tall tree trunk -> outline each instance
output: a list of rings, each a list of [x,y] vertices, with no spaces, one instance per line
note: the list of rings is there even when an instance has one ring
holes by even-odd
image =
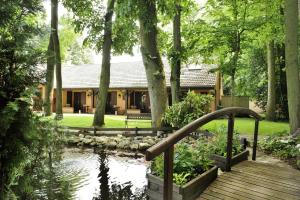
[[[274,46],[274,42],[273,40],[267,43],[267,56],[268,76],[268,95],[266,113],[266,119],[272,121],[274,121],[276,117],[275,115],[276,103],[276,84],[275,69],[275,65]]]
[[[279,66],[279,79],[278,84],[279,82],[278,92],[277,96],[279,96],[278,101],[280,106],[279,109],[281,110],[280,115],[276,116],[280,119],[288,119],[289,117],[288,108],[287,89],[286,73],[285,66],[285,44],[277,44],[277,56],[276,56],[279,62],[278,64]]]
[[[157,43],[157,17],[155,1],[144,0],[140,0],[140,8],[139,17],[140,27],[141,49],[142,55],[146,73],[150,98],[151,109],[152,117],[152,127],[161,127],[162,123],[161,120],[164,113],[167,107],[168,102],[166,86],[165,74],[163,64],[158,50]]]
[[[298,0],[285,0],[285,10],[284,14],[285,24],[285,50],[286,66],[287,88],[288,98],[289,116],[290,132],[292,133],[296,131],[300,126],[300,90],[298,62]]]
[[[171,86],[172,104],[177,102],[179,101],[180,91],[180,80],[181,60],[181,12],[180,1],[174,0],[175,5],[176,7],[176,11],[175,15],[173,19],[173,51],[171,59],[171,75],[170,80]]]
[[[104,125],[104,120],[105,110],[110,79],[110,64],[111,56],[112,34],[112,19],[115,0],[108,0],[107,5],[107,9],[105,17],[104,39],[103,43],[102,54],[102,64],[101,69],[100,82],[98,96],[98,101],[96,107],[96,111],[94,115],[94,119],[93,124],[95,126],[100,126]]]
[[[234,100],[235,94],[235,73],[232,73],[231,76],[231,105],[232,107],[235,106]]]
[[[52,113],[51,104],[52,106],[52,99],[51,95],[53,87],[54,70],[55,60],[54,50],[53,43],[52,34],[50,34],[49,45],[48,44],[47,57],[47,62],[46,81],[45,88],[44,107],[44,112],[46,116],[50,116]]]
[[[233,62],[231,72],[231,106],[233,106],[235,105],[234,101],[235,91],[235,76],[238,65],[238,62],[240,50],[241,33],[239,32],[238,21],[238,9],[237,0],[233,0],[232,2],[233,10],[233,14],[236,27],[235,34],[236,39],[235,37],[233,52],[234,53],[233,58]]]
[[[57,119],[61,119],[63,118],[62,105],[62,85],[61,66],[61,62],[60,47],[58,33],[58,0],[51,0],[51,32],[55,57],[56,75],[56,114],[55,118]]]

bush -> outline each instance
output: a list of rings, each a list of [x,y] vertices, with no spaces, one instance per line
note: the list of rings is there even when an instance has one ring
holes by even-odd
[[[192,91],[189,91],[183,101],[174,104],[167,109],[163,117],[163,121],[173,127],[182,127],[191,122],[197,119],[210,112],[211,110],[211,103],[213,99],[214,98],[210,95],[203,95],[197,94]]]
[[[173,174],[173,182],[178,185],[183,185],[194,178],[208,170],[212,165],[213,161],[209,159],[209,150],[207,147],[206,143],[202,141],[198,141],[197,144],[192,145],[182,142],[175,145],[174,159]],[[153,174],[163,178],[164,173],[163,172],[163,154],[154,159],[154,161],[151,166],[152,175]]]
[[[216,130],[213,137],[209,139],[208,146],[209,144],[209,148],[212,154],[214,154],[226,157],[227,151],[227,130],[226,126],[222,125],[217,129]],[[232,154],[233,156],[238,154],[242,152],[243,150],[243,148],[240,142],[240,138],[238,133],[235,130],[233,136]]]
[[[265,153],[270,154],[271,154],[282,159],[296,159],[297,156],[300,156],[300,137],[294,138],[291,136],[280,137],[276,136],[269,136],[259,141],[259,146]]]
[[[185,138],[183,141],[175,145],[173,173],[173,182],[178,185],[183,185],[185,184],[194,178],[208,170],[213,165],[213,161],[210,159],[212,154],[216,154],[222,156],[226,156],[227,138],[227,130],[225,126],[221,126],[211,138],[201,137],[197,139],[190,137]],[[155,158],[151,166],[151,173],[160,177],[164,176],[163,154]],[[242,144],[241,146],[239,136],[235,131],[233,139],[233,155],[237,155],[239,153],[243,151]]]

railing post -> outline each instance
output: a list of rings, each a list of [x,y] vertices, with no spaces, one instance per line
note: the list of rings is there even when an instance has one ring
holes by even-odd
[[[174,150],[174,146],[169,147],[164,153],[164,190],[163,199],[166,200],[172,200],[173,188],[173,164]]]
[[[257,146],[258,134],[259,120],[257,119],[256,118],[255,123],[254,136],[253,147],[252,160],[255,161],[256,159],[256,152]]]
[[[232,151],[233,136],[234,126],[234,115],[232,114],[230,114],[228,120],[228,124],[227,141],[227,149],[226,162],[225,171],[231,171],[231,167]]]

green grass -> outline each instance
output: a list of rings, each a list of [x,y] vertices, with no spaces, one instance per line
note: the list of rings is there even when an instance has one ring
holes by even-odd
[[[57,123],[60,124],[58,125],[73,127],[91,127],[93,122],[93,116],[91,115],[70,116],[69,116],[65,115],[63,119]],[[125,128],[125,116],[120,116],[106,115],[105,118],[105,126],[103,127],[112,128]],[[151,127],[151,122],[148,120],[128,121],[128,122],[128,127],[131,128],[139,127],[140,128],[146,128]]]
[[[259,135],[272,135],[277,134],[288,133],[289,131],[289,124],[285,122],[279,122],[261,121],[259,124]],[[253,135],[254,131],[254,121],[253,119],[245,118],[236,118],[235,123],[235,130],[242,135]],[[214,130],[218,127],[222,125],[228,126],[227,125],[227,120],[225,119],[221,119],[219,120],[215,120],[209,123],[202,127],[202,129],[206,129],[210,131]]]
[[[283,122],[279,122],[261,121],[259,125],[259,135],[271,135],[278,134],[286,132],[287,134],[289,131],[289,127],[288,123]],[[63,119],[57,123],[62,126],[77,127],[91,127],[93,120],[93,115],[85,115],[71,116],[65,115]],[[254,120],[246,118],[236,118],[235,123],[235,130],[242,135],[253,135],[254,129]],[[110,128],[125,128],[125,116],[105,115],[105,127]],[[227,119],[221,119],[219,120],[215,120],[205,125],[201,129],[205,130],[206,129],[212,132],[220,126],[223,125],[227,126]],[[140,128],[147,128],[152,126],[149,120],[139,120],[135,121],[128,121],[129,128],[139,127]]]

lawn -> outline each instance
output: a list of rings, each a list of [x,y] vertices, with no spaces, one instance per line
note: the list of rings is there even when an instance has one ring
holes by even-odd
[[[71,116],[65,115],[63,119],[57,123],[60,124],[58,125],[73,127],[91,127],[93,122],[93,115],[79,115],[77,116],[73,115]],[[125,116],[124,116],[105,115],[105,127],[110,128],[125,128]],[[151,122],[148,120],[140,120],[136,121],[128,121],[128,127],[131,128],[139,127],[140,128],[144,128],[151,127]]]
[[[283,122],[279,122],[261,121],[259,125],[259,135],[272,135],[282,133],[284,132],[289,133],[289,127],[288,123]],[[93,119],[93,115],[79,115],[77,116],[73,115],[71,116],[65,115],[63,120],[57,123],[62,126],[79,127],[88,127],[92,126]],[[246,118],[236,118],[235,123],[235,130],[239,132],[240,134],[245,135],[252,135],[254,131],[254,120]],[[105,115],[105,127],[110,128],[125,128],[125,116]],[[218,127],[222,125],[227,125],[227,119],[221,119],[219,120],[215,120],[209,123],[202,127],[202,129],[206,129],[212,131]],[[149,120],[140,120],[136,121],[128,121],[129,128],[133,128],[135,127],[144,128],[151,127],[151,124]]]
[[[259,122],[259,135],[271,135],[284,133],[288,133],[289,131],[289,124],[285,122],[275,122],[265,121],[266,120]],[[242,135],[253,135],[254,131],[254,121],[253,119],[245,118],[236,118],[235,123],[235,130]],[[222,125],[228,126],[227,125],[227,120],[225,119],[221,119],[217,120],[214,120],[202,127],[202,129],[206,129],[212,131],[218,127]]]

